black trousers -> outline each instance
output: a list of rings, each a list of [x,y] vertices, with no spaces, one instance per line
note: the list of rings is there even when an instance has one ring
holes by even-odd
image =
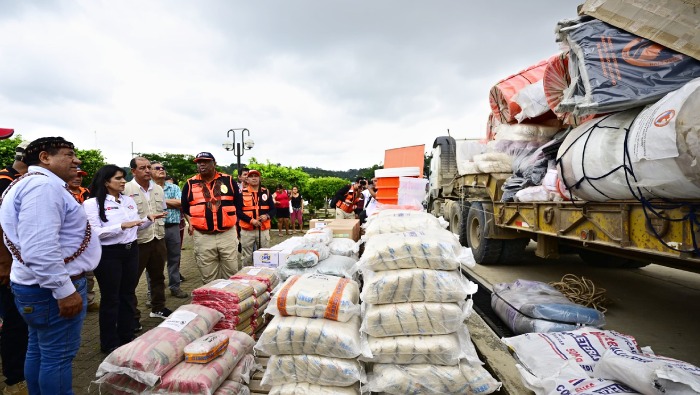
[[[134,241],[127,249],[125,245],[103,246],[101,260],[94,273],[100,288],[101,297],[99,315],[100,337],[100,345],[103,350],[109,350],[127,343],[134,339],[135,289],[138,283],[139,265],[139,251],[138,244]]]
[[[14,301],[14,296],[11,291],[9,285],[0,285],[0,297],[4,313],[2,330],[0,333],[0,357],[2,360],[2,372],[6,379],[5,381],[8,386],[13,385],[24,380],[24,371],[25,357],[27,353],[28,337],[28,328],[26,323],[18,311]]]

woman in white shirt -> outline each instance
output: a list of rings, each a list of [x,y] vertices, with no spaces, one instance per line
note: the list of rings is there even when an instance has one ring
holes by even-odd
[[[102,247],[102,257],[94,273],[99,285],[101,297],[99,313],[100,339],[101,350],[107,354],[120,346],[133,340],[135,328],[134,312],[135,290],[138,283],[138,256],[137,231],[151,225],[156,218],[150,215],[145,218],[139,218],[136,204],[132,198],[121,194],[124,190],[126,182],[124,171],[116,165],[105,165],[95,174],[90,187],[92,198],[85,201],[83,205],[94,235],[99,237]]]

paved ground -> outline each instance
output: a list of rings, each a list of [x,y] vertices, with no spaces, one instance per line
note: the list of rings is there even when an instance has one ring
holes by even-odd
[[[75,394],[99,394],[96,384],[91,385],[98,367],[106,355],[100,351],[99,340],[98,312],[87,314],[82,331],[82,340],[80,349],[73,363],[73,385]],[[181,272],[187,280],[181,286],[183,290],[190,292],[201,285],[200,275],[194,261],[191,239],[186,235],[182,252],[181,265]],[[139,302],[138,308],[142,311],[142,324],[144,328],[142,333],[158,325],[163,320],[148,317],[149,309],[145,307],[146,293],[146,282],[143,276],[136,291]],[[174,310],[181,305],[189,302],[192,298],[180,299],[173,297],[166,290],[166,307]],[[279,237],[277,230],[272,230],[271,235],[271,245],[275,245],[292,235]],[[0,376],[0,382],[4,383],[4,377]]]

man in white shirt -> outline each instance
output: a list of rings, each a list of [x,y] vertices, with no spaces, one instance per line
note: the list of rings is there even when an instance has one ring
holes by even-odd
[[[0,211],[0,222],[7,238],[5,242],[13,257],[10,279],[17,309],[29,326],[29,338],[25,366],[25,376],[30,394],[72,394],[72,362],[80,347],[80,333],[86,312],[87,301],[85,272],[93,270],[100,260],[101,248],[98,238],[92,236],[84,210],[67,189],[67,182],[75,178],[80,160],[76,157],[73,144],[60,137],[48,137],[35,140],[25,149],[25,163],[29,165],[28,173],[7,188]]]

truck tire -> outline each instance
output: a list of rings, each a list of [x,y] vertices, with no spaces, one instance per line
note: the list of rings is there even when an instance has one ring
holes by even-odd
[[[460,244],[463,246],[468,247],[468,235],[467,228],[468,218],[470,207],[469,202],[465,201],[462,207],[461,218],[459,229],[459,234],[458,232]]]
[[[634,269],[641,268],[649,265],[650,262],[641,261],[628,258],[623,258],[595,251],[584,249],[579,249],[578,252],[579,257],[583,260],[585,264],[594,267],[607,268]]]
[[[461,213],[460,206],[457,202],[451,201],[448,204],[446,213],[448,217],[446,219],[449,223],[449,229],[451,232],[459,235],[460,231],[461,217]]]
[[[476,262],[482,265],[495,265],[499,263],[499,259],[501,255],[503,247],[503,240],[493,239],[487,238],[488,231],[486,223],[486,218],[483,205],[479,202],[472,202],[469,209],[466,224],[466,233],[468,245],[471,249]]]
[[[499,264],[508,265],[518,263],[522,259],[523,253],[530,240],[529,238],[519,238],[515,239],[510,239],[502,240],[503,244],[502,250],[501,254],[499,258]]]

